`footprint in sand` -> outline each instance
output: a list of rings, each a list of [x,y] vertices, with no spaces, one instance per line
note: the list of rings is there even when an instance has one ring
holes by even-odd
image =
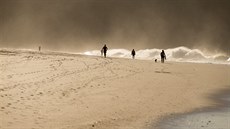
[[[8,79],[12,78],[12,75],[8,75],[7,77]]]
[[[167,74],[171,74],[171,72],[161,71],[155,71],[155,73],[162,73]]]
[[[42,94],[44,93],[40,92],[36,95],[44,95]]]
[[[11,103],[8,103],[7,106],[8,107],[12,105]]]
[[[25,98],[24,97],[20,97],[21,100],[25,100]]]

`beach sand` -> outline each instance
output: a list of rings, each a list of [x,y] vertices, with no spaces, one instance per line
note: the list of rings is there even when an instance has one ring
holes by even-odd
[[[165,117],[159,122],[157,127],[160,129],[230,129],[230,89],[225,90],[217,92],[216,93],[211,95],[210,98],[218,103],[216,106],[205,107],[205,108],[186,113],[178,114],[170,116]]]
[[[37,52],[5,51],[0,51],[0,129],[89,129],[93,128],[98,129],[157,129],[156,125],[163,117],[180,113],[185,113],[211,106],[217,106],[218,102],[209,99],[209,95],[228,88],[230,83],[230,69],[229,65],[202,64],[190,63],[183,63],[167,62],[163,64],[152,61],[112,58],[93,57],[80,55],[57,53],[45,52],[41,53]]]

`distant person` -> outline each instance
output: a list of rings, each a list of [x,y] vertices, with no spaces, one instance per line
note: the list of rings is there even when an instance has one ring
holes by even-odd
[[[166,56],[164,50],[162,50],[161,54],[160,52],[161,59],[161,63],[164,63],[164,60],[166,60]]]
[[[103,48],[102,48],[105,59],[106,58],[106,54],[108,49],[106,45],[106,43]]]
[[[134,48],[131,53],[133,60],[135,57],[135,53],[136,55]]]
[[[157,59],[155,59],[155,63],[157,63]]]
[[[39,51],[41,51],[41,46],[39,46]]]

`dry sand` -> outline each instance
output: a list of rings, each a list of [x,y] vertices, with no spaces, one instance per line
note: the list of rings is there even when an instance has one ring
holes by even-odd
[[[209,99],[207,96],[218,91],[229,87],[230,82],[229,77],[230,73],[230,69],[229,65],[200,64],[167,62],[163,64],[152,61],[147,61],[124,59],[94,57],[57,53],[15,52],[0,51],[0,129],[89,129],[93,128],[98,129],[143,129],[150,128],[155,129],[154,124],[159,121],[162,117],[179,113],[188,112],[208,106],[215,106],[216,102]]]

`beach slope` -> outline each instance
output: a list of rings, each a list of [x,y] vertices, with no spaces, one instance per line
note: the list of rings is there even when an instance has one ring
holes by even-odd
[[[159,121],[162,117],[179,113],[184,113],[210,106],[218,106],[216,102],[208,98],[209,95],[221,90],[228,88],[230,83],[229,79],[230,69],[229,65],[200,64],[192,63],[183,63],[167,62],[163,64],[152,61],[147,61],[127,59],[94,57],[54,52],[13,51],[5,50],[0,50],[0,129],[16,128],[25,129],[89,129],[93,128],[98,129],[134,129],[157,128],[152,126]]]

